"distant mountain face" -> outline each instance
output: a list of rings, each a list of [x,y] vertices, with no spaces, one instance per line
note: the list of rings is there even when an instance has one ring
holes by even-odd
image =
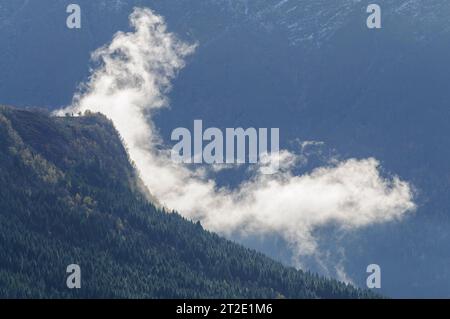
[[[419,207],[415,215],[398,223],[378,226],[344,235],[337,229],[329,228],[317,231],[324,234],[322,246],[328,259],[323,261],[330,269],[339,263],[354,282],[364,286],[366,265],[376,262],[383,268],[383,292],[392,296],[450,296],[448,263],[450,258],[448,239],[450,227],[448,191],[450,187],[449,111],[447,104],[450,99],[450,66],[447,60],[450,53],[450,3],[445,1],[393,0],[376,1],[382,8],[382,30],[367,30],[366,23],[368,1],[348,0],[269,0],[265,1],[189,0],[152,0],[78,1],[83,11],[83,25],[81,31],[68,30],[65,26],[65,8],[71,1],[60,0],[28,1],[3,1],[0,5],[0,36],[2,40],[0,55],[0,103],[22,106],[38,105],[52,109],[69,104],[74,91],[88,75],[90,52],[108,42],[116,31],[129,30],[127,17],[133,6],[148,6],[166,18],[170,29],[188,41],[199,43],[198,49],[176,81],[171,96],[171,110],[160,113],[156,123],[166,141],[174,127],[191,127],[193,119],[203,119],[207,126],[226,127],[280,127],[282,148],[296,148],[296,139],[322,141],[326,145],[313,153],[305,170],[326,163],[331,157],[348,158],[363,158],[372,156],[380,159],[387,174],[394,172],[416,186],[416,201]],[[273,238],[261,243],[252,239],[243,239],[248,244],[290,262]],[[305,261],[305,266],[317,270],[324,270],[313,261]],[[232,183],[240,176],[226,176],[222,183]]]
[[[246,249],[203,230],[201,225],[184,220],[177,214],[160,211],[147,201],[139,186],[139,180],[111,123],[104,116],[92,114],[77,118],[51,118],[44,113],[12,109],[0,106],[0,245],[0,298],[67,298],[71,297],[96,298],[215,298],[355,298],[376,297],[369,291],[359,290],[341,283],[285,267],[254,251]],[[69,290],[66,285],[66,267],[75,263],[81,267],[81,289]]]
[[[3,46],[1,54],[2,74],[9,80],[0,82],[0,91],[3,103],[18,105],[41,105],[57,107],[68,103],[76,86],[87,74],[89,53],[110,40],[112,34],[120,30],[126,30],[128,25],[127,16],[134,6],[149,6],[167,18],[170,27],[180,35],[200,43],[201,48],[209,55],[220,58],[214,50],[218,50],[229,59],[234,55],[244,55],[237,65],[247,65],[246,57],[261,56],[253,63],[270,66],[280,71],[273,76],[286,76],[298,73],[313,75],[305,67],[314,62],[329,61],[328,56],[338,58],[333,52],[343,45],[354,52],[378,54],[369,44],[376,45],[371,40],[374,35],[367,35],[365,27],[366,1],[348,0],[327,1],[293,0],[278,0],[256,1],[200,0],[196,1],[178,0],[165,1],[159,0],[131,0],[79,1],[83,11],[83,29],[79,31],[68,30],[65,25],[67,5],[72,2],[64,0],[44,0],[39,2],[26,0],[8,1],[0,3],[0,30]],[[378,2],[383,6],[383,22],[389,30],[384,30],[386,45],[392,42],[417,41],[425,43],[436,40],[448,33],[446,18],[449,13],[448,5],[441,1],[401,1],[386,0]],[[365,56],[360,58],[365,70],[370,63]],[[280,68],[287,64],[293,67],[288,71]],[[63,80],[59,73],[63,65],[65,74]],[[361,42],[361,37],[368,37],[365,42]],[[248,51],[246,47],[253,47],[253,51]],[[303,89],[295,84],[297,91]],[[353,43],[356,48],[347,47]],[[237,64],[233,59],[227,62]],[[397,57],[402,52],[396,51]]]

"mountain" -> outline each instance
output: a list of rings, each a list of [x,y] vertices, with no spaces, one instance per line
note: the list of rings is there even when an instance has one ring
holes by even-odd
[[[118,135],[110,121],[100,114],[88,114],[78,117],[50,117],[46,112],[0,107],[0,215],[0,298],[67,298],[72,297],[111,298],[237,298],[362,298],[375,296],[370,292],[284,266],[258,253],[221,238],[204,230],[200,224],[187,221],[174,212],[169,213],[155,207],[148,199],[148,194],[143,189]],[[81,265],[82,289],[69,290],[66,286],[66,267],[71,264]]]
[[[314,151],[300,173],[325,164],[331,159],[376,157],[387,175],[397,174],[416,188],[417,212],[401,221],[377,225],[347,233],[332,228],[318,229],[323,260],[303,260],[303,267],[339,278],[337,267],[355,284],[365,285],[367,264],[378,263],[383,269],[382,292],[390,296],[407,297],[450,297],[450,243],[450,196],[450,139],[450,114],[448,110],[450,74],[450,65],[447,61],[450,53],[450,2],[437,0],[378,0],[382,10],[382,30],[369,30],[366,26],[368,0],[195,0],[105,0],[99,1],[77,0],[82,9],[83,27],[79,30],[68,30],[65,25],[67,0],[7,0],[0,3],[0,35],[2,42],[0,53],[0,103],[19,106],[36,105],[53,110],[69,104],[78,85],[88,77],[90,53],[110,40],[116,31],[129,31],[128,17],[134,6],[148,7],[165,17],[170,30],[185,40],[198,43],[198,48],[176,80],[170,98],[171,111],[162,111],[154,121],[165,141],[169,141],[172,130],[177,127],[190,127],[194,119],[201,119],[209,127],[280,127],[281,147],[292,150],[298,148],[296,141],[321,141],[324,146]],[[265,240],[232,237],[285,263],[291,263],[290,245],[271,237]],[[230,174],[220,179],[220,184],[234,184],[240,181],[240,174]]]

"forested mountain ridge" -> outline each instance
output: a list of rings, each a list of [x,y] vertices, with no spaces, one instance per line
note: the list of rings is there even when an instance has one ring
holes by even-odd
[[[111,122],[100,114],[88,114],[78,117],[54,118],[42,111],[22,110],[0,106],[0,298],[70,298],[74,297],[117,298],[240,298],[359,298],[374,297],[371,292],[354,288],[345,284],[283,266],[259,253],[242,247],[204,230],[201,225],[186,220],[175,213],[169,214],[155,207],[140,189],[139,179]],[[66,285],[66,267],[71,264],[80,264],[82,276],[82,289],[68,289]]]

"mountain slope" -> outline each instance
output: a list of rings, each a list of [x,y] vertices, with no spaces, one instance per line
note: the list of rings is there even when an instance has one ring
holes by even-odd
[[[185,220],[175,213],[168,214],[155,208],[140,191],[139,180],[111,123],[102,115],[90,114],[80,117],[53,118],[40,111],[19,110],[0,106],[0,220],[0,297],[40,297],[123,297],[127,298],[194,297],[243,297],[332,298],[371,297],[372,293],[283,266],[256,252],[246,249],[203,230],[201,226]],[[82,271],[82,288],[77,290],[66,289],[66,266],[74,263],[79,264]]]

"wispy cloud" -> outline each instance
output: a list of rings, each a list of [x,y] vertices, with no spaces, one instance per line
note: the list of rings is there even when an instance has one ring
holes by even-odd
[[[345,229],[354,229],[398,219],[415,208],[410,185],[397,177],[385,178],[380,175],[379,162],[375,159],[351,159],[316,169],[307,174],[296,176],[292,171],[297,156],[285,150],[279,154],[283,170],[277,175],[263,175],[256,169],[252,177],[234,189],[219,187],[214,180],[208,179],[206,175],[171,161],[169,148],[164,145],[152,120],[154,110],[168,106],[166,95],[171,87],[171,81],[185,65],[184,59],[195,51],[195,45],[186,44],[167,31],[164,19],[150,10],[136,8],[129,18],[135,31],[127,33],[120,32],[115,35],[111,43],[97,50],[92,56],[99,64],[82,90],[74,96],[73,105],[59,113],[90,110],[103,113],[111,119],[122,136],[146,186],[159,202],[191,219],[200,220],[207,229],[224,234],[239,232],[243,234],[278,234],[291,244],[296,255],[314,254],[318,247],[312,232],[318,227],[333,223]]]

